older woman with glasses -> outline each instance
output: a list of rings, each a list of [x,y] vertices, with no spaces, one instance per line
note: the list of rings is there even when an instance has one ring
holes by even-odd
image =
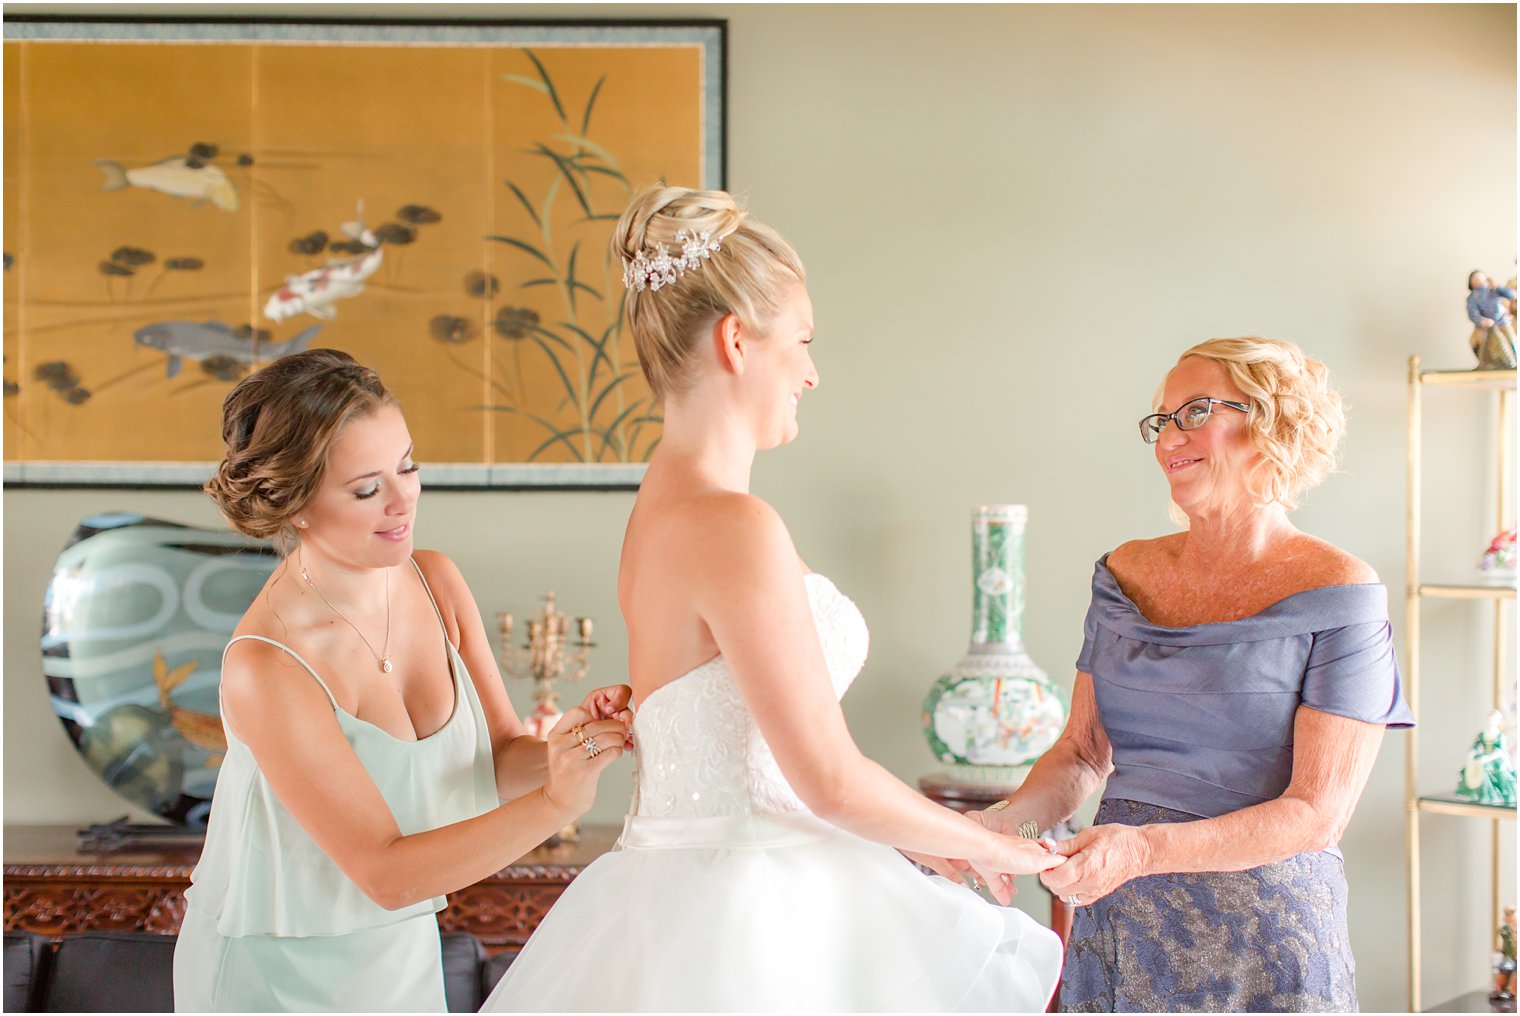
[[[1345,416],[1323,366],[1284,340],[1213,339],[1187,350],[1166,377],[1156,411],[1139,422],[1188,527],[1182,533],[1123,544],[1097,561],[1067,728],[1015,795],[980,815],[996,831],[1012,832],[1029,820],[1046,829],[1071,816],[1094,790],[1105,788],[1094,825],[1059,846],[1069,862],[1041,875],[1046,885],[1076,909],[1060,994],[1065,1011],[1259,1011],[1355,1010],[1357,999],[1346,917],[1347,887],[1337,843],[1353,813],[1387,727],[1410,727],[1414,719],[1401,697],[1384,587],[1368,564],[1295,528],[1288,516],[1298,497],[1332,470]]]

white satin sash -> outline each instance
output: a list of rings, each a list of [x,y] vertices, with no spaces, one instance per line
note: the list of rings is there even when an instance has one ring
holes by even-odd
[[[642,850],[680,849],[762,849],[803,845],[841,834],[837,827],[807,812],[786,813],[737,815],[695,818],[671,818],[630,815],[625,818],[624,830],[617,843],[617,849]]]

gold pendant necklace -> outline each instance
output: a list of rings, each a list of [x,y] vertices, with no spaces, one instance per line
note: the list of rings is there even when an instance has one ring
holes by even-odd
[[[394,668],[389,656],[388,649],[391,626],[391,616],[389,590],[389,569],[385,569],[386,599],[386,630],[385,641],[382,652],[377,653],[357,625],[323,595],[312,579],[304,566],[304,554],[298,549],[301,566],[300,573],[302,578],[330,609],[353,628],[378,663],[380,671],[384,673],[391,673]]]

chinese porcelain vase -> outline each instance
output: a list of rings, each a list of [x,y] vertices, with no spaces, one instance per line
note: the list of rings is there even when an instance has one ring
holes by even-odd
[[[951,778],[966,782],[1016,785],[1033,762],[1054,744],[1065,723],[1064,697],[1029,656],[1022,643],[1022,618],[1025,601],[1024,543],[1027,509],[1025,505],[993,505],[974,508],[972,519],[972,628],[970,648],[960,662],[934,683],[923,705],[923,725],[932,753],[949,766]]]

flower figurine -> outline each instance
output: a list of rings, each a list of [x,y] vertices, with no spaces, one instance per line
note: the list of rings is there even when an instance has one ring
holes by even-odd
[[[1493,538],[1479,562],[1480,570],[1493,573],[1497,578],[1507,575],[1514,576],[1516,565],[1516,543],[1517,535],[1514,527],[1502,531]]]

